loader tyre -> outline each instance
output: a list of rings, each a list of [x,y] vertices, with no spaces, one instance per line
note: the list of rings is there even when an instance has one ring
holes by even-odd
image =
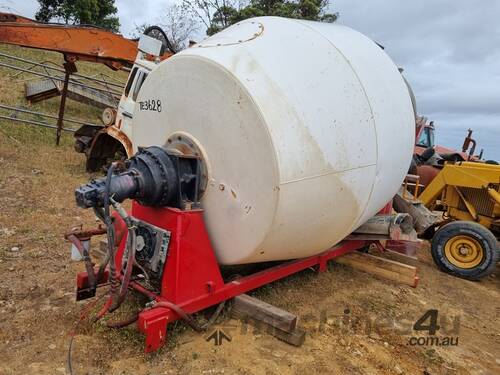
[[[463,221],[454,221],[443,226],[436,232],[431,242],[431,251],[433,259],[437,266],[443,271],[462,278],[473,280],[478,280],[487,275],[493,272],[500,257],[500,251],[498,243],[493,233],[483,226],[475,222]]]

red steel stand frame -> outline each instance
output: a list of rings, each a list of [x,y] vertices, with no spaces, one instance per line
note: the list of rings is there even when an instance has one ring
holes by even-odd
[[[356,240],[344,241],[338,245],[318,255],[296,260],[288,261],[253,274],[225,283],[207,233],[203,217],[203,210],[182,211],[174,208],[154,208],[142,206],[134,202],[131,216],[171,232],[170,243],[162,277],[160,295],[146,289],[136,282],[131,282],[131,287],[158,302],[165,301],[175,304],[188,313],[194,313],[239,295],[313,266],[318,266],[318,272],[327,270],[327,262],[332,259],[361,248],[370,243],[369,241]],[[173,310],[163,307],[145,309],[139,313],[137,325],[139,330],[145,334],[145,352],[151,352],[157,350],[166,342],[167,324],[181,318]],[[126,235],[121,240],[116,257],[117,266],[121,265],[121,259],[126,241]],[[86,285],[87,273],[82,271],[77,277],[77,286],[80,290]]]

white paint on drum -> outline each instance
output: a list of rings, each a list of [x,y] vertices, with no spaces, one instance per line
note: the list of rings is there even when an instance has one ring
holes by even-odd
[[[140,92],[138,101],[151,99],[162,100],[162,112],[135,109],[132,139],[134,146],[164,145],[169,135],[178,131],[186,132],[198,141],[207,156],[210,173],[208,186],[202,200],[208,230],[220,264],[237,264],[304,257],[319,253],[336,244],[385,205],[397,191],[410,163],[414,140],[414,115],[408,90],[397,68],[380,47],[363,35],[344,26],[271,17],[264,17],[243,21],[163,62],[149,75]]]

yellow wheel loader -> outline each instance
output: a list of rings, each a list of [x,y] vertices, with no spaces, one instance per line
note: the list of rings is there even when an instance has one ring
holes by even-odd
[[[421,236],[431,239],[431,250],[434,261],[441,270],[460,277],[475,280],[479,279],[493,272],[499,259],[500,253],[498,238],[500,238],[500,165],[472,162],[460,162],[456,163],[446,163],[439,173],[423,190],[416,200],[405,197],[406,190],[396,196],[394,207],[396,211],[410,213],[418,226],[417,231]],[[419,187],[418,179],[413,186],[414,194],[418,194]],[[435,211],[443,212],[441,216],[431,215]]]

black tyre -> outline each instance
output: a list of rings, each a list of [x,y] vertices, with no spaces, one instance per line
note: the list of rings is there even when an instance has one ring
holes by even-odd
[[[454,221],[443,226],[436,232],[431,242],[431,251],[434,261],[439,268],[443,271],[456,276],[472,280],[477,280],[493,272],[499,259],[500,253],[498,242],[493,233],[483,226],[475,222],[463,221]]]

